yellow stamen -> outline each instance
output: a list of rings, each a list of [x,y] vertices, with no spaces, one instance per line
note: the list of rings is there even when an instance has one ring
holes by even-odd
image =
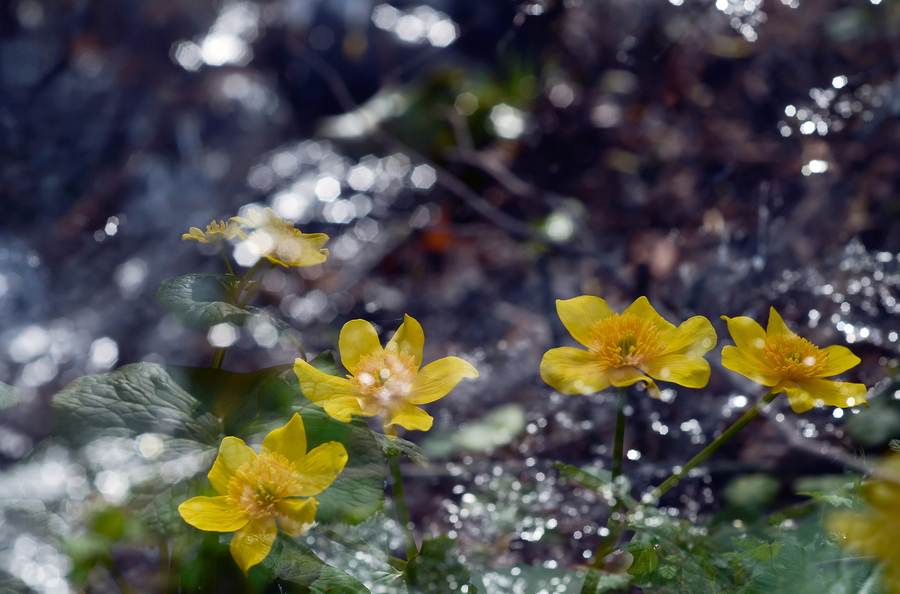
[[[386,407],[393,402],[404,399],[410,394],[416,373],[416,367],[414,359],[410,354],[398,351],[383,351],[362,356],[356,369],[354,376],[350,377],[350,381],[362,405],[377,402]]]
[[[246,462],[238,468],[228,484],[228,493],[226,501],[231,505],[241,508],[250,518],[259,518],[274,513],[274,505],[288,497],[297,496],[300,490],[299,477],[292,463],[279,453],[259,454],[252,462]]]
[[[590,349],[607,368],[639,367],[657,356],[665,347],[660,330],[649,321],[629,313],[611,315],[594,323],[590,329],[593,339]]]
[[[775,372],[786,379],[793,380],[798,380],[824,377],[826,373],[827,355],[807,340],[798,336],[781,335],[767,336],[763,350],[764,355]]]

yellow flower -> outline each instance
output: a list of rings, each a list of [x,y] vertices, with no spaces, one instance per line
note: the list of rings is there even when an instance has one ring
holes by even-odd
[[[238,235],[238,226],[230,221],[228,222],[213,220],[207,227],[205,232],[196,227],[191,227],[188,233],[182,235],[182,240],[196,240],[202,243],[213,243],[232,239]]]
[[[723,366],[765,386],[771,387],[774,394],[786,392],[791,406],[795,412],[802,413],[816,406],[849,407],[866,403],[866,387],[862,384],[823,379],[844,372],[861,362],[848,348],[836,345],[821,349],[790,331],[774,308],[770,308],[770,315],[766,331],[752,319],[747,317],[730,318],[722,316],[736,345],[723,347],[722,356]]]
[[[329,254],[329,250],[323,247],[329,239],[328,235],[320,233],[305,234],[295,228],[292,222],[282,219],[269,207],[261,211],[251,207],[248,211],[248,218],[232,216],[231,220],[244,226],[250,230],[249,234],[242,229],[238,229],[238,235],[247,242],[252,251],[274,263],[288,267],[307,267],[324,262]]]
[[[588,350],[571,347],[554,348],[545,354],[540,365],[541,378],[556,390],[565,394],[583,394],[597,392],[611,386],[624,387],[643,381],[652,397],[659,397],[659,390],[652,378],[676,383],[687,387],[700,388],[707,384],[711,369],[702,356],[716,345],[716,335],[710,322],[702,316],[692,317],[677,328],[659,315],[645,297],[640,297],[620,314],[614,313],[603,299],[593,296],[581,296],[567,300],[557,300],[557,312],[569,333]]]
[[[343,445],[337,442],[323,444],[308,452],[305,430],[301,417],[296,413],[285,426],[270,432],[264,440],[259,455],[239,438],[226,437],[222,442],[216,459],[208,477],[218,495],[214,497],[195,497],[181,504],[177,509],[186,522],[201,530],[217,532],[235,532],[230,544],[231,555],[244,573],[264,559],[272,548],[279,525],[291,536],[296,537],[304,533],[315,521],[317,502],[313,497],[326,489],[343,469],[348,456]]]
[[[325,374],[301,359],[296,360],[294,370],[298,377],[304,395],[311,401],[324,408],[329,415],[342,422],[349,422],[352,415],[374,416],[383,413],[382,419],[386,432],[395,424],[410,430],[429,430],[434,419],[417,406],[438,400],[450,392],[462,378],[476,378],[479,374],[471,364],[457,357],[447,357],[431,363],[421,369],[424,340],[423,330],[416,320],[406,314],[404,321],[386,346],[382,348],[376,331],[369,322],[359,319],[346,323],[340,332],[339,347],[342,364],[350,373],[345,379]]]
[[[900,541],[897,537],[900,532],[900,456],[894,455],[883,462],[874,480],[863,485],[862,496],[867,505],[863,511],[834,511],[828,514],[825,519],[826,529],[835,535],[838,544],[859,555],[876,557],[884,563],[883,586],[886,594],[900,594]]]

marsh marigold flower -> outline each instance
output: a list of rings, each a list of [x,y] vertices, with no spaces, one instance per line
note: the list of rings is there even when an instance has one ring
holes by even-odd
[[[296,413],[286,425],[269,433],[263,441],[259,455],[237,437],[226,437],[222,442],[216,459],[208,477],[218,495],[214,497],[195,497],[181,504],[177,509],[186,522],[201,530],[217,532],[235,532],[230,544],[231,555],[244,573],[264,559],[271,550],[279,526],[292,537],[300,536],[314,523],[318,502],[312,497],[326,489],[343,469],[347,460],[346,448],[338,442],[330,442],[319,446],[308,452],[305,430],[301,417]]]
[[[429,430],[434,419],[418,406],[438,400],[450,392],[462,378],[478,378],[478,373],[472,365],[457,357],[442,358],[421,368],[424,340],[423,330],[416,320],[406,314],[404,321],[386,346],[382,348],[376,331],[369,322],[359,319],[350,321],[343,326],[339,339],[339,349],[342,363],[349,373],[346,378],[331,376],[316,369],[302,359],[297,359],[294,367],[304,395],[311,401],[322,407],[332,417],[343,422],[349,422],[352,415],[375,416],[381,414],[385,431],[395,424],[410,430]]]
[[[894,455],[883,462],[873,480],[864,484],[861,490],[862,497],[866,505],[863,510],[855,511],[843,510],[830,512],[825,518],[825,525],[828,531],[834,534],[837,544],[861,556],[873,556],[884,563],[883,585],[885,594],[900,594],[900,541],[897,537],[900,532],[900,456]]]
[[[660,397],[654,379],[676,383],[688,387],[698,388],[707,385],[711,369],[702,356],[716,345],[716,335],[710,322],[702,316],[692,317],[677,327],[664,319],[653,309],[646,297],[640,297],[620,314],[613,312],[602,298],[591,296],[581,296],[567,300],[557,300],[557,311],[565,327],[576,340],[587,348],[564,347],[552,349],[545,354],[540,365],[540,376],[553,388],[565,394],[582,394],[598,392],[610,386],[624,387],[643,381],[652,397]]]
[[[324,262],[329,254],[329,250],[323,247],[329,239],[328,235],[321,233],[306,234],[295,228],[292,222],[282,219],[270,208],[261,210],[250,207],[247,213],[248,217],[232,217],[231,221],[238,223],[245,228],[238,229],[238,235],[247,242],[253,251],[273,263],[288,267],[307,267]]]
[[[792,408],[795,412],[802,413],[816,406],[850,407],[866,403],[866,388],[863,384],[824,379],[841,373],[857,365],[861,361],[848,348],[836,345],[821,349],[789,330],[775,308],[771,308],[766,331],[752,319],[747,317],[723,318],[736,345],[724,347],[722,353],[723,366],[771,389],[773,393],[786,393]]]
[[[206,228],[205,232],[196,227],[191,227],[188,233],[182,234],[182,241],[195,240],[204,243],[212,243],[230,240],[238,236],[238,225],[232,222],[217,221],[213,220]]]

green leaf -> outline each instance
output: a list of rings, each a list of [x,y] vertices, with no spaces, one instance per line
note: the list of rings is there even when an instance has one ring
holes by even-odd
[[[16,405],[20,401],[17,389],[14,387],[0,381],[0,410],[6,409]]]
[[[224,322],[243,323],[252,313],[235,305],[233,297],[234,288],[240,280],[238,276],[223,274],[190,274],[164,280],[154,295],[165,310],[187,327],[198,328],[208,328]]]
[[[184,453],[188,451],[218,446],[222,436],[220,421],[194,396],[181,387],[161,365],[144,362],[124,366],[110,373],[77,378],[53,397],[52,406],[57,421],[56,434],[68,440],[75,446],[83,445],[101,437],[133,438],[143,434],[155,434],[164,437],[163,452]],[[191,448],[190,444],[200,444],[199,448]]]
[[[132,507],[141,513],[145,522],[164,533],[186,528],[176,512],[177,505],[190,496],[181,480],[209,470],[223,435],[221,422],[206,405],[175,381],[165,368],[153,363],[138,363],[124,366],[110,373],[77,378],[53,397],[52,406],[56,423],[55,434],[75,448],[82,448],[82,455],[87,456],[92,443],[98,440],[125,440],[131,442],[129,449],[153,448],[146,456],[135,456],[130,463],[132,472],[137,465],[143,467],[137,475],[145,477],[143,482],[132,485]]]
[[[654,571],[659,566],[659,558],[656,549],[652,543],[645,541],[633,541],[628,545],[627,549],[633,556],[633,561],[628,570],[629,575],[637,576]]]
[[[661,577],[666,580],[671,580],[675,579],[678,573],[678,569],[672,565],[663,565],[659,567],[659,572]]]
[[[822,501],[833,507],[839,507],[852,508],[853,504],[853,500],[849,497],[842,496],[835,494],[815,491],[813,492],[798,492],[798,495],[808,496],[819,501]]]
[[[897,453],[900,453],[900,440],[896,439],[892,439],[889,443],[889,446],[891,450]]]
[[[311,366],[329,375],[340,377],[345,377],[345,375],[335,360],[333,353],[330,351],[323,351],[313,359],[310,363]]]
[[[436,538],[427,538],[423,541],[420,553],[407,564],[407,572],[409,579],[408,583],[411,592],[426,594],[434,592],[470,592],[468,585],[471,578],[471,573],[459,559],[458,549],[459,544],[447,536],[441,536]]]
[[[407,440],[397,437],[390,437],[374,432],[374,436],[379,443],[385,455],[398,457],[402,455],[408,458],[419,467],[427,469],[430,464],[429,458],[424,450],[417,445]]]
[[[268,557],[263,561],[263,565],[273,572],[275,578],[305,586],[314,594],[368,594],[369,590],[360,582],[348,574],[323,562],[305,545],[298,540],[279,534]]]
[[[600,493],[609,485],[611,478],[611,474],[607,471],[601,471],[597,474],[582,469],[573,465],[566,464],[558,461],[552,464],[560,473],[561,477],[565,479],[574,481],[593,491]]]

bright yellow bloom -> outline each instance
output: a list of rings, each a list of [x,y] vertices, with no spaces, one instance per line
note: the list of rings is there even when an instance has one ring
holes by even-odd
[[[231,555],[244,573],[264,559],[272,548],[279,525],[292,537],[300,536],[314,523],[318,503],[313,497],[326,489],[343,469],[347,461],[346,449],[339,442],[330,442],[319,446],[307,453],[307,441],[302,418],[296,413],[285,426],[270,432],[264,440],[259,455],[239,438],[226,437],[220,445],[218,455],[208,477],[218,497],[195,497],[181,504],[177,509],[186,522],[201,530],[217,532],[235,532],[230,544]]]
[[[476,378],[478,373],[472,365],[457,357],[447,357],[431,363],[421,369],[424,340],[423,330],[416,320],[406,314],[404,321],[386,346],[382,348],[376,331],[369,322],[359,319],[346,323],[340,332],[339,345],[342,365],[351,373],[344,378],[328,375],[316,369],[302,359],[297,359],[294,367],[304,395],[311,401],[324,408],[329,415],[342,422],[349,422],[352,415],[374,416],[383,413],[383,424],[387,432],[395,424],[410,430],[429,430],[434,419],[417,406],[438,400],[450,392],[462,378]]]
[[[205,232],[196,227],[191,227],[188,233],[182,235],[182,240],[196,240],[202,243],[211,243],[225,241],[237,237],[238,233],[238,226],[232,222],[217,221],[213,220],[206,228]]]
[[[262,211],[251,207],[248,211],[248,218],[232,216],[231,220],[246,227],[250,232],[239,228],[238,235],[247,242],[254,252],[274,263],[288,267],[307,267],[324,262],[329,254],[329,250],[323,247],[329,239],[328,235],[320,233],[306,234],[295,228],[292,222],[282,219],[270,208],[266,208]]]
[[[885,594],[900,594],[900,541],[897,537],[900,532],[900,456],[894,455],[886,460],[881,466],[873,481],[865,484],[862,488],[862,496],[867,505],[863,511],[833,511],[826,516],[825,523],[828,532],[835,533],[838,544],[859,555],[876,557],[884,562],[883,587]]]
[[[772,393],[786,392],[793,411],[802,413],[816,406],[850,407],[866,403],[867,388],[862,384],[823,379],[844,372],[861,362],[848,348],[836,345],[821,349],[790,331],[774,308],[770,308],[769,322],[766,331],[752,319],[747,317],[730,318],[722,316],[736,345],[724,347],[722,354],[723,366],[765,386],[772,387]]]
[[[565,394],[584,394],[598,392],[610,386],[624,387],[643,381],[652,397],[659,397],[659,390],[652,378],[695,388],[706,386],[711,369],[702,356],[716,345],[716,334],[710,322],[702,316],[694,316],[677,327],[662,318],[652,307],[646,297],[640,297],[620,314],[612,312],[604,300],[594,296],[582,296],[567,300],[557,300],[557,312],[569,333],[588,350],[571,347],[554,348],[545,354],[540,365],[540,376],[553,388]]]

